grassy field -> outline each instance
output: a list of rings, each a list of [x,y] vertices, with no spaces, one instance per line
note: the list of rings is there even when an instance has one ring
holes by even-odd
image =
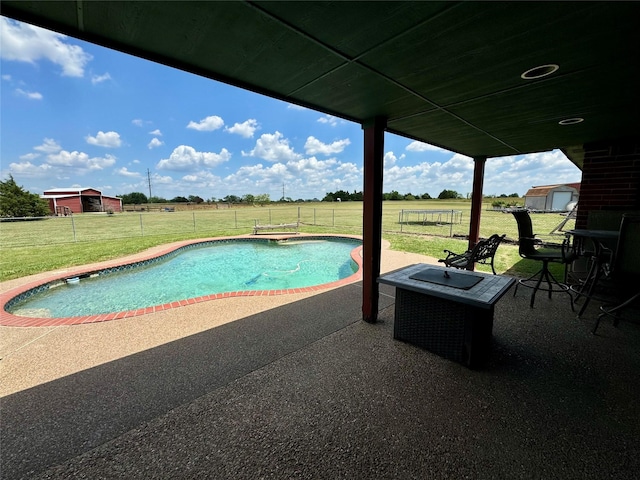
[[[49,270],[110,259],[138,252],[154,246],[179,240],[219,236],[229,236],[251,233],[255,222],[262,224],[290,223],[300,219],[301,225],[300,231],[306,233],[340,233],[361,235],[362,231],[362,204],[358,202],[311,203],[263,207],[247,207],[227,209],[189,209],[172,212],[129,212],[111,215],[101,214],[86,214],[32,221],[0,222],[0,245],[2,249],[0,280],[6,280]],[[383,211],[383,237],[391,243],[392,249],[418,253],[441,258],[444,248],[461,252],[466,250],[470,213],[470,202],[465,200],[455,201],[428,200],[384,202]],[[487,237],[494,233],[505,234],[512,242],[517,239],[517,225],[511,214],[488,210],[488,203],[483,211],[480,231],[481,237]],[[536,263],[520,259],[514,243],[504,243],[498,250],[496,261],[497,271],[518,275],[524,275],[536,268]],[[557,214],[532,214],[534,230],[543,238],[565,218]],[[424,215],[413,214],[403,223],[399,222],[403,210],[407,219],[406,210],[437,210],[443,212]],[[571,220],[564,229],[574,227]],[[555,242],[563,238],[555,235]],[[488,270],[481,266],[479,270]]]

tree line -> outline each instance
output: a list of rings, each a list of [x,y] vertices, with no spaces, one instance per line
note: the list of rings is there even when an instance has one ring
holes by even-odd
[[[328,192],[325,196],[322,201],[328,202],[355,201],[362,201],[364,195],[362,191],[355,191],[352,193],[342,190],[334,192]],[[383,193],[382,196],[383,200],[397,201],[402,200],[428,200],[433,198],[429,193],[415,194],[410,193],[402,194],[395,190],[390,191],[392,192]],[[461,194],[453,190],[449,190],[445,189],[438,195],[437,199],[452,199],[463,198]]]
[[[131,204],[136,205],[158,203],[176,203],[199,204],[207,203],[212,204],[220,202],[223,203],[238,204],[242,203],[251,204],[258,204],[263,205],[271,202],[270,194],[261,194],[257,195],[247,194],[241,197],[233,195],[229,195],[219,199],[213,197],[207,200],[197,195],[189,195],[188,197],[178,196],[168,199],[156,196],[147,197],[144,193],[138,192],[131,192],[131,193],[116,195],[117,197],[121,198],[124,204]]]

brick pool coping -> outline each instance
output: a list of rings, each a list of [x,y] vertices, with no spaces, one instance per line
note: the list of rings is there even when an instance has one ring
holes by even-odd
[[[184,247],[200,243],[239,240],[278,240],[301,239],[340,238],[361,240],[360,236],[331,234],[288,234],[286,235],[246,235],[231,237],[216,237],[176,242],[170,244],[164,248],[156,247],[136,255],[129,261],[115,260],[83,267],[55,274],[48,278],[30,281],[0,294],[0,326],[21,327],[41,327],[64,326],[97,323],[155,313],[175,308],[218,299],[237,297],[270,296],[314,292],[342,286],[362,279],[362,244],[351,251],[351,258],[358,265],[355,273],[341,280],[314,286],[289,289],[269,290],[252,290],[218,293],[133,310],[85,316],[53,318],[47,317],[28,317],[13,315],[5,310],[6,305],[16,297],[32,289],[52,283],[116,267],[135,264],[160,257]],[[154,250],[160,248],[159,252]]]

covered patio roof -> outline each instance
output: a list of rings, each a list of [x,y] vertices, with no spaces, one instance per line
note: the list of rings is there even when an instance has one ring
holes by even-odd
[[[640,108],[640,31],[637,27],[640,4],[635,2],[177,2],[45,1],[47,2],[2,1],[2,14],[69,35],[362,124],[376,117],[385,117],[387,131],[473,157],[496,157],[562,148],[579,167],[581,146],[589,142],[631,136],[637,132],[636,115]],[[531,68],[557,64],[557,70],[542,78],[525,79],[521,76]],[[558,122],[578,118],[585,121],[564,126]]]

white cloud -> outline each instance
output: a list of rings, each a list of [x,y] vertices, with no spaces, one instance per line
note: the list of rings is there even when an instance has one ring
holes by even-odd
[[[45,138],[43,144],[39,146],[34,147],[34,150],[47,154],[59,152],[63,148],[54,140],[49,138]]]
[[[439,147],[428,144],[422,142],[414,141],[407,145],[406,150],[416,152],[435,151],[445,153],[452,153]]]
[[[86,173],[88,171],[102,170],[112,166],[116,163],[116,157],[110,155],[106,155],[103,157],[89,157],[87,153],[75,151],[71,152],[63,150],[57,153],[48,155],[47,159],[47,163],[52,166],[71,167],[77,168],[76,172],[80,174]]]
[[[462,173],[471,177],[472,177],[474,169],[474,164],[473,160],[469,157],[459,154],[454,154],[448,161],[442,164],[442,171],[448,173],[456,174],[457,173]]]
[[[308,110],[307,108],[299,105],[289,103],[287,106],[287,109],[302,111],[304,110]]]
[[[182,180],[191,184],[195,187],[204,188],[210,188],[218,185],[223,181],[220,177],[215,175],[208,171],[200,171],[193,174],[189,174],[182,177]]]
[[[326,192],[344,189],[351,191],[356,190],[362,190],[362,169],[351,163],[342,163],[334,158],[319,161],[315,156],[267,165],[260,164],[243,166],[223,179],[218,196],[223,196],[227,194],[241,194],[247,192],[271,193],[272,198],[280,198],[282,194],[282,184],[285,183],[285,196],[293,198],[323,198]]]
[[[167,185],[173,183],[174,179],[170,176],[163,176],[154,173],[152,176],[152,183],[155,184],[162,184]]]
[[[208,152],[199,152],[190,146],[181,145],[175,148],[168,159],[162,159],[158,164],[158,169],[174,170],[178,171],[191,170],[204,167],[209,168],[215,167],[227,161],[231,158],[230,152],[223,148],[220,153]]]
[[[162,134],[160,130],[158,129],[156,129],[150,132],[149,133],[149,134],[157,136],[162,136]]]
[[[111,77],[109,73],[106,73],[102,75],[92,75],[91,81],[93,85],[109,80],[111,80]]]
[[[33,160],[41,156],[39,153],[29,153],[27,154],[22,155],[19,157],[21,160],[25,160],[28,161]]]
[[[106,132],[99,131],[95,137],[89,136],[85,137],[87,142],[92,145],[104,147],[109,148],[116,148],[121,146],[121,142],[120,135],[116,132],[112,131]]]
[[[164,142],[163,142],[157,138],[154,137],[149,143],[148,146],[149,149],[152,149],[164,145]]]
[[[250,191],[253,189],[261,190],[268,189],[273,189],[277,186],[281,187],[282,182],[291,180],[294,177],[288,173],[286,165],[280,163],[276,163],[266,167],[261,164],[243,166],[234,173],[224,178],[224,184],[233,186],[233,190],[240,188]]]
[[[42,100],[43,98],[42,94],[38,92],[29,92],[19,88],[14,91],[18,94],[18,95],[27,98],[31,100]]]
[[[132,122],[133,125],[140,127],[142,127],[144,124],[145,123],[144,120],[140,119],[133,119]]]
[[[11,163],[8,168],[9,172],[16,176],[26,176],[36,178],[47,178],[51,176],[52,167],[47,164],[35,165],[27,161],[28,162],[15,163]]]
[[[314,155],[320,153],[320,154],[329,155],[340,153],[350,144],[350,139],[337,140],[330,144],[323,143],[314,137],[309,135],[305,144],[305,150],[308,155]]]
[[[257,141],[254,149],[247,153],[243,151],[241,155],[245,156],[258,157],[271,162],[283,162],[300,159],[301,155],[294,152],[294,150],[290,147],[287,139],[284,139],[281,133],[277,131],[273,134],[263,134]]]
[[[337,126],[340,120],[336,117],[335,116],[327,114],[317,119],[317,122],[324,124],[327,124],[333,127]]]
[[[249,138],[253,137],[255,131],[258,127],[257,120],[253,119],[249,119],[242,123],[235,123],[232,127],[228,127],[224,130],[230,133],[238,134],[245,138]]]
[[[27,62],[33,64],[42,59],[48,60],[61,67],[63,76],[80,77],[84,76],[84,69],[87,63],[93,58],[79,46],[66,43],[67,36],[24,23],[17,22],[0,16],[0,43],[2,47],[0,54],[4,60]]]
[[[132,178],[139,178],[142,176],[139,172],[135,172],[129,171],[126,167],[122,167],[122,168],[114,170],[114,173],[117,175]]]
[[[286,163],[287,170],[296,176],[313,176],[318,173],[324,174],[332,174],[332,169],[340,164],[336,159],[318,160],[314,157],[311,157],[294,161],[290,161]]]
[[[384,168],[388,168],[396,164],[398,160],[398,159],[392,151],[386,152],[383,158]]]
[[[533,186],[540,185],[557,184],[579,182],[581,178],[581,172],[574,164],[570,162],[560,150],[529,154],[521,156],[513,156],[487,159],[485,170],[485,183],[484,190],[486,194],[516,193],[523,194]]]
[[[13,80],[12,79],[11,75],[7,74],[4,74],[1,76],[2,80],[9,81]]]
[[[199,131],[212,131],[216,130],[220,128],[225,124],[222,118],[218,116],[209,116],[198,122],[190,121],[186,128],[193,129]]]

